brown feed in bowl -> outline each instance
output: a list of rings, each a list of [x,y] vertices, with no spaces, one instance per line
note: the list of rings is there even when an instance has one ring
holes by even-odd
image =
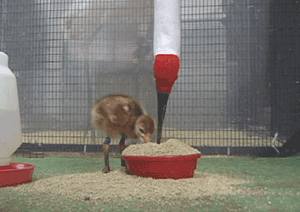
[[[133,145],[128,146],[122,153],[123,156],[161,156],[180,155],[184,155],[201,154],[201,152],[187,144],[180,141],[181,140],[175,139],[169,139],[169,140],[165,142],[160,144],[152,143],[145,143]]]

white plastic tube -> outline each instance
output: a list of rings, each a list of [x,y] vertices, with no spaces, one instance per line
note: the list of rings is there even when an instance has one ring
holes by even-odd
[[[179,56],[180,54],[180,38],[181,34],[180,11],[180,0],[155,0],[154,5],[154,44],[153,48],[154,56],[161,54],[171,54]]]

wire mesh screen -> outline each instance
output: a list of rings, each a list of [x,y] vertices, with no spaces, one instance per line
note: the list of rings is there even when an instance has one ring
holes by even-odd
[[[96,99],[108,94],[120,93],[133,96],[140,99],[148,114],[156,118],[157,114],[156,88],[153,73],[153,40],[154,0],[75,0],[71,1],[53,0],[1,0],[1,50],[10,56],[9,66],[17,77],[18,83],[23,136],[23,142],[30,143],[75,144],[101,144],[105,135],[95,130],[90,123],[91,109]],[[270,2],[266,0],[181,0],[181,45],[181,66],[179,78],[176,82],[169,100],[163,130],[163,141],[173,137],[195,146],[271,146],[271,126],[270,79],[267,66],[269,14]]]

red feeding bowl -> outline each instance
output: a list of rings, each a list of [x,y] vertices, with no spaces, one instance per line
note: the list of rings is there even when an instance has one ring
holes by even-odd
[[[126,163],[127,170],[130,174],[137,175],[143,177],[151,177],[155,179],[165,179],[169,178],[171,179],[192,178],[194,175],[194,171],[197,167],[197,159],[201,157],[201,154],[194,154],[192,155],[188,155],[166,156],[122,156]]]
[[[36,165],[24,163],[9,163],[11,164],[7,165],[0,166],[0,187],[11,186],[28,182],[31,180],[34,170],[35,166]]]

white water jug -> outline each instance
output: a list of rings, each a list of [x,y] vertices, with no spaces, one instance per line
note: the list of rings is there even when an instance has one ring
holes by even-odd
[[[22,143],[21,138],[21,128],[19,106],[18,95],[16,78],[15,76],[8,67],[8,56],[4,53],[0,51],[0,165],[7,165],[10,163],[12,155],[15,151]]]

